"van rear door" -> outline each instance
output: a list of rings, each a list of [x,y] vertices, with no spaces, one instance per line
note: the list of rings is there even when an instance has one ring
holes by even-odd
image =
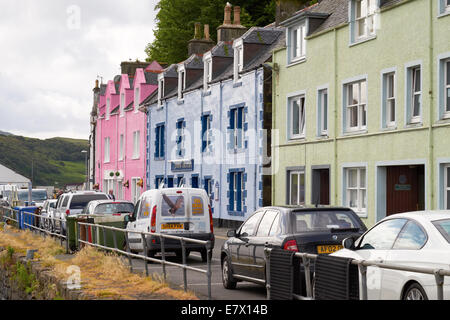
[[[190,231],[194,233],[211,233],[210,229],[209,202],[206,192],[201,189],[196,190],[191,190],[190,193]]]

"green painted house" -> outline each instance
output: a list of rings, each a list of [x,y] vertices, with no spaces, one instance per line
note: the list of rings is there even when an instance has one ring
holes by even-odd
[[[272,197],[274,205],[297,204],[326,204],[352,207],[369,227],[388,215],[406,211],[450,209],[450,0],[324,0],[300,11],[280,24],[286,28],[286,46],[273,52],[273,107],[272,160],[273,166]]]

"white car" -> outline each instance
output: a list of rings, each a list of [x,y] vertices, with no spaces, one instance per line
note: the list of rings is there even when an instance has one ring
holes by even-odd
[[[43,205],[41,210],[40,227],[49,231],[52,225],[52,221],[47,218],[50,218],[53,216],[53,211],[55,210],[57,201],[56,199],[50,199],[45,201]]]
[[[450,210],[446,211],[428,211],[412,212],[392,215],[383,219],[354,242],[350,239],[343,240],[344,248],[330,255],[336,256],[403,266],[450,270]],[[434,275],[388,269],[376,267],[367,267],[367,292],[369,300],[437,300],[437,287]],[[444,299],[450,299],[450,277],[444,277]],[[360,296],[362,291],[361,282],[360,283]]]

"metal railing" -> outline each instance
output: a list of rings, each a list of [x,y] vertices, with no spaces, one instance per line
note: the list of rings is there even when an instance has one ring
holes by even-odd
[[[52,236],[60,239],[61,246],[63,246],[65,241],[66,254],[70,253],[69,243],[68,238],[68,230],[66,236],[63,232],[62,224],[64,223],[64,220],[59,218],[43,216],[35,213],[26,211],[22,211],[22,213],[18,210],[12,208],[6,207],[0,207],[0,211],[2,216],[2,220],[14,221],[17,225],[17,229],[21,229],[20,221],[23,221],[23,226],[27,227],[31,230],[35,232],[39,232],[45,236]],[[41,220],[45,221],[53,226],[52,230],[47,229],[42,226]],[[33,216],[32,224],[24,221],[24,216]],[[57,225],[57,221],[59,225],[59,233],[53,232],[56,228]],[[21,220],[19,217],[20,213],[22,216]],[[14,217],[15,218],[11,217],[11,212]],[[6,211],[10,214],[5,214]]]
[[[77,242],[88,245],[127,256],[131,272],[133,268],[132,258],[143,259],[145,264],[145,270],[147,277],[149,273],[148,261],[162,264],[164,280],[167,281],[167,274],[166,265],[178,267],[183,269],[183,276],[184,290],[188,291],[187,276],[187,270],[205,274],[207,278],[208,295],[208,299],[212,300],[211,286],[212,270],[211,272],[212,254],[212,245],[211,241],[207,241],[188,238],[158,233],[154,233],[135,231],[108,226],[82,222],[78,221],[77,236]],[[187,265],[186,243],[193,243],[205,246],[207,259],[207,270],[193,267]],[[165,239],[180,240],[182,255],[182,262],[181,264],[165,260],[166,256]],[[147,256],[147,236],[152,239],[159,238],[161,246],[162,259],[153,258]],[[136,254],[131,252],[128,236],[131,233],[136,234],[140,234],[143,246],[143,254]],[[113,237],[114,248],[99,244],[99,237],[96,236],[102,229],[103,242],[106,242],[106,230],[112,231]],[[117,238],[117,232],[125,233],[126,252],[118,247]],[[80,234],[81,230],[82,225],[87,239],[90,233],[89,228],[94,228],[92,243],[81,238]]]
[[[352,260],[351,264],[358,266],[358,269],[361,280],[361,287],[362,291],[360,295],[360,300],[368,300],[367,285],[367,267],[372,266],[387,269],[419,273],[433,275],[435,278],[437,289],[437,300],[444,300],[443,288],[445,276],[450,276],[450,270],[435,268],[413,267],[385,263],[381,262],[365,260]],[[314,300],[313,289],[313,285],[311,277],[311,260],[315,261],[319,255],[315,254],[303,253],[295,253],[295,257],[301,258],[301,263],[304,268],[306,291],[306,297],[295,294],[292,295],[293,298],[299,300]],[[265,247],[266,265],[266,280],[267,299],[270,299],[270,253],[273,248]]]

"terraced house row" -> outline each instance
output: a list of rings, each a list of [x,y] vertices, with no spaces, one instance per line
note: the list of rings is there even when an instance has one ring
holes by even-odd
[[[273,126],[279,133],[279,142],[273,145],[272,153],[280,169],[273,175],[272,194],[274,204],[328,204],[352,207],[369,226],[390,214],[427,209],[450,209],[450,2],[439,0],[324,0],[298,13],[281,24],[286,27],[287,40],[285,47],[275,50],[273,60],[276,67],[274,89]]]
[[[278,3],[276,21],[269,26],[246,28],[240,24],[240,7],[225,6],[224,23],[217,29],[218,43],[211,41],[209,27],[196,24],[195,37],[189,43],[189,58],[167,67],[156,63],[124,63],[122,75],[94,90],[91,144],[91,178],[103,191],[114,190],[116,197],[135,201],[144,190],[163,187],[184,186],[206,189],[210,197],[215,221],[228,226],[238,225],[259,207],[269,205],[335,205],[353,208],[369,227],[387,215],[410,210],[450,208],[450,0],[322,0],[308,8],[299,8],[291,2]]]

